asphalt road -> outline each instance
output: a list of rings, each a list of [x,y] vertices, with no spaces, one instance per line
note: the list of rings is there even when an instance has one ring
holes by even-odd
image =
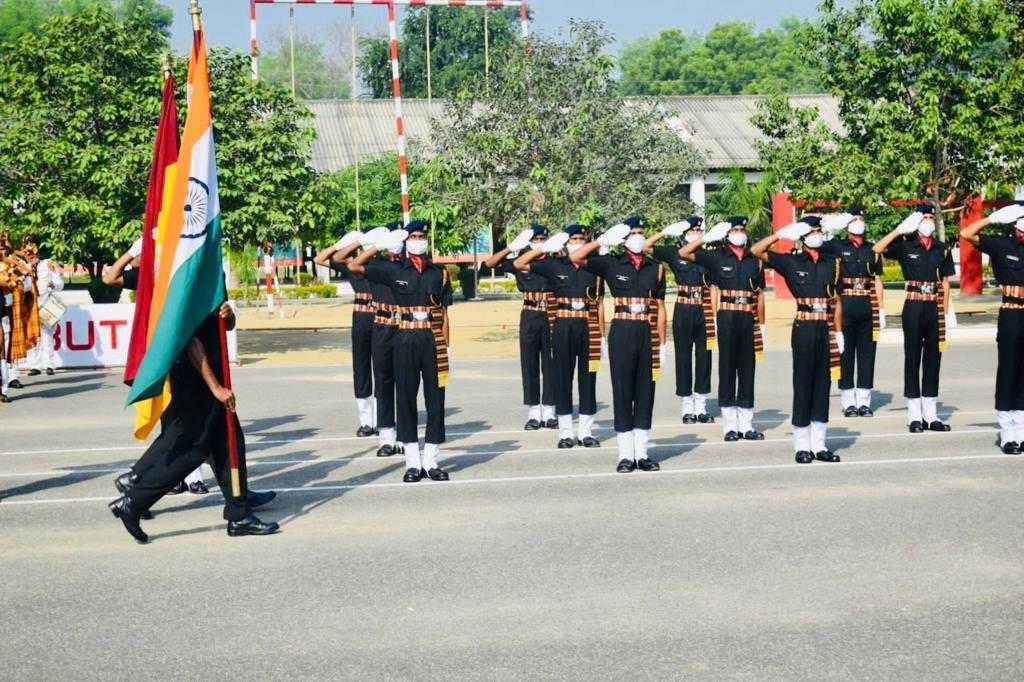
[[[402,461],[372,457],[376,442],[356,439],[350,380],[344,368],[254,366],[235,373],[254,487],[283,491],[261,515],[282,522],[283,533],[269,538],[226,538],[217,495],[168,497],[156,507],[149,546],[137,546],[107,511],[114,476],[138,455],[117,374],[82,371],[37,378],[0,412],[0,679],[478,678],[791,678],[1018,679],[1022,678],[1024,459],[997,453],[992,402],[995,348],[990,340],[955,342],[943,362],[942,410],[953,426],[952,433],[912,435],[905,431],[899,349],[884,347],[879,366],[880,406],[874,419],[833,418],[832,441],[843,463],[795,465],[789,442],[789,354],[775,349],[758,371],[758,422],[769,434],[763,443],[722,444],[719,425],[690,427],[679,424],[671,379],[659,386],[653,451],[664,467],[660,473],[616,475],[607,370],[599,378],[602,449],[557,451],[554,432],[524,433],[517,365],[511,360],[457,363],[448,397],[448,443],[444,451],[453,482],[401,484]]]

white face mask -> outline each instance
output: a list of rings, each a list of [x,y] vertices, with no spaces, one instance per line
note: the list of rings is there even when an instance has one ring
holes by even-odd
[[[858,235],[864,234],[866,225],[865,227],[865,221],[857,219],[850,223],[847,229],[849,234]]]
[[[730,243],[735,246],[744,246],[747,242],[747,234],[743,232],[735,232],[733,233],[729,233],[727,238]]]
[[[691,230],[684,235],[684,239],[686,243],[690,243],[694,242],[703,237],[703,232],[696,230]]]
[[[647,240],[642,234],[632,234],[625,240],[625,247],[630,251],[634,253],[641,253]]]
[[[918,229],[919,233],[924,236],[927,237],[931,236],[935,230],[935,225],[934,221],[930,220],[925,220],[920,223]]]
[[[566,248],[567,253],[571,254],[579,250],[584,244],[580,243],[567,243],[565,248]]]
[[[1015,228],[1016,230],[1024,232],[1024,218],[1020,218],[1015,224]]]
[[[540,239],[542,240],[535,240],[530,242],[530,248],[536,250],[541,249],[544,244],[546,240]]]
[[[803,242],[805,246],[812,249],[816,249],[820,248],[824,241],[824,235],[821,233],[812,233],[805,236]]]
[[[412,238],[406,240],[405,247],[409,254],[414,255],[422,255],[426,253],[427,249],[427,240],[422,238],[418,239],[410,239]]]

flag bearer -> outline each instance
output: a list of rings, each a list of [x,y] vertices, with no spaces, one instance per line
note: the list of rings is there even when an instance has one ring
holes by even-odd
[[[747,250],[747,216],[733,216],[709,230],[701,237],[682,246],[678,251],[681,257],[707,268],[710,283],[720,289],[716,316],[719,371],[718,400],[722,415],[724,440],[730,442],[741,440],[763,440],[764,434],[753,427],[755,364],[764,347],[764,278],[762,262]],[[714,244],[725,239],[728,243],[715,250],[701,248],[706,244]]]
[[[554,394],[559,432],[558,448],[570,448],[574,446],[596,447],[601,444],[593,435],[593,425],[597,407],[596,394],[596,379],[601,357],[601,344],[604,326],[604,311],[602,303],[603,282],[598,276],[568,258],[587,242],[587,229],[579,225],[568,225],[564,232],[551,237],[539,248],[531,249],[515,260],[514,266],[517,270],[545,277],[554,296],[555,316],[552,332]],[[579,397],[578,428],[574,437],[572,389],[575,373]],[[556,256],[564,250],[565,255]]]
[[[634,216],[605,232],[598,240],[589,242],[571,254],[570,260],[603,279],[613,296],[614,313],[608,339],[608,351],[611,370],[614,420],[618,449],[617,472],[658,471],[661,466],[647,456],[656,382],[660,376],[665,330],[665,282],[664,267],[644,255],[645,239],[642,218]],[[613,247],[625,244],[625,252],[620,255],[591,255],[601,247]]]
[[[946,346],[946,328],[952,320],[948,317],[950,288],[949,279],[954,273],[950,247],[934,237],[935,223],[934,209],[929,205],[921,205],[912,214],[874,246],[874,252],[899,262],[906,284],[906,298],[902,313],[902,323],[904,338],[904,395],[907,399],[909,432],[918,433],[928,430],[943,432],[950,430],[950,426],[939,419],[937,409],[941,356]]]

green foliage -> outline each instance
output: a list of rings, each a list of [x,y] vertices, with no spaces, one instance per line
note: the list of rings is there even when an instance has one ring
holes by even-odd
[[[427,97],[426,21],[427,11],[430,18],[432,90],[435,97],[450,97],[476,87],[483,88],[485,68],[484,12],[457,8],[434,7],[430,8],[408,8],[402,23],[399,51],[403,97]],[[392,78],[389,43],[388,38],[364,38],[360,45],[359,68],[364,83],[374,98],[390,98],[392,94]],[[506,58],[509,46],[518,46],[519,9],[487,10],[492,74]]]
[[[515,48],[493,75],[490,91],[477,90],[449,101],[446,120],[435,133],[442,178],[452,178],[446,203],[461,207],[461,225],[491,226],[500,233],[519,229],[533,220],[556,226],[572,222],[585,213],[591,221],[642,212],[655,222],[677,218],[690,208],[681,187],[688,179],[704,170],[701,157],[666,127],[657,102],[626,103],[618,96],[612,74],[613,62],[604,52],[611,38],[597,23],[573,22],[568,42],[535,38],[528,55]]]
[[[351,95],[351,82],[350,67],[337,58],[326,55],[320,42],[306,36],[296,36],[294,45],[295,59],[295,96],[301,100],[324,99],[348,99]],[[287,33],[278,33],[269,42],[271,48],[261,54],[259,65],[259,79],[278,85],[291,93],[291,46]]]
[[[790,93],[810,93],[823,91],[818,67],[806,59],[801,41],[811,25],[798,19],[786,18],[778,26],[756,33],[752,24],[740,21],[730,21],[717,24],[705,35],[687,35],[677,28],[664,30],[655,38],[641,38],[625,45],[620,55],[621,81],[622,92],[627,95],[700,95],[764,93],[781,88]]]
[[[334,298],[337,296],[337,289],[335,285],[331,284],[308,284],[282,288],[282,293],[286,299]]]
[[[765,236],[772,229],[771,197],[776,188],[776,180],[771,173],[765,173],[761,180],[755,183],[748,183],[742,168],[733,168],[726,173],[716,189],[708,194],[706,210],[709,223],[733,215],[744,215],[749,218],[748,227],[752,237],[756,239]]]
[[[233,301],[250,303],[259,300],[261,295],[260,288],[254,286],[245,286],[227,289],[228,298]]]
[[[25,33],[38,31],[48,19],[54,16],[68,16],[80,13],[96,6],[113,9],[121,20],[137,13],[143,13],[155,29],[168,36],[173,19],[173,12],[157,0],[120,0],[116,2],[109,0],[0,0],[0,44],[16,39]]]

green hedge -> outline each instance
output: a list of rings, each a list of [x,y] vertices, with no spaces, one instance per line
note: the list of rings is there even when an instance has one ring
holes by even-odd
[[[332,284],[308,284],[304,285],[291,287],[286,287],[282,289],[284,297],[288,299],[330,298],[335,298],[337,294],[336,286]]]

